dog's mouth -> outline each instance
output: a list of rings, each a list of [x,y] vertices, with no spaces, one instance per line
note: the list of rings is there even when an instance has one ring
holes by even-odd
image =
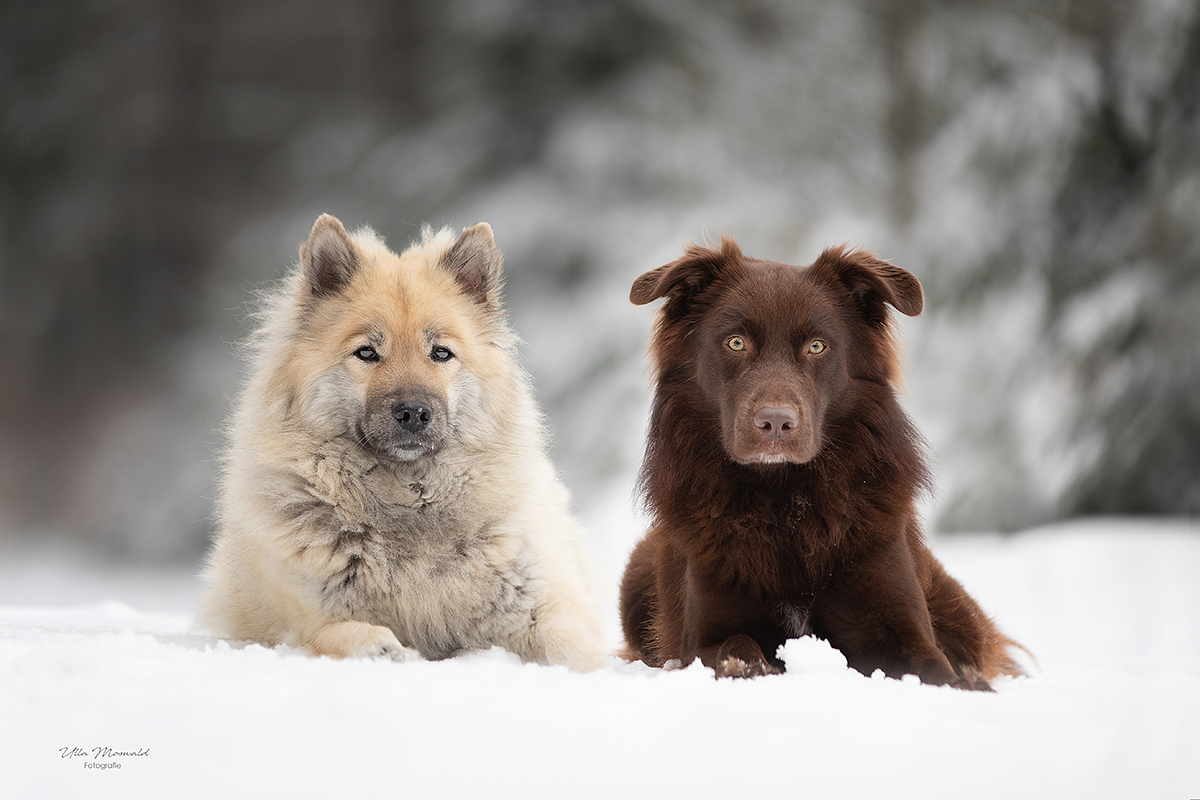
[[[435,456],[441,449],[443,443],[425,442],[408,442],[385,439],[381,442],[372,437],[361,433],[358,437],[360,445],[377,457],[400,463],[410,463],[422,458]]]
[[[797,465],[807,463],[816,455],[791,451],[780,451],[771,449],[761,451],[736,454],[730,451],[729,456],[736,462],[745,466]]]
[[[765,452],[751,455],[749,458],[741,462],[748,465],[755,464],[771,465],[772,464],[783,464],[802,463],[795,460],[793,456],[780,452]]]
[[[395,445],[390,449],[389,454],[392,458],[398,461],[406,462],[413,461],[423,456],[436,454],[436,450],[424,444],[415,444],[411,445]]]

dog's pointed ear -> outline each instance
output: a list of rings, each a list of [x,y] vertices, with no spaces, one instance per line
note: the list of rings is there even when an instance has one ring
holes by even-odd
[[[719,278],[741,267],[743,257],[740,249],[732,239],[723,236],[719,250],[690,245],[680,259],[645,273],[635,279],[630,292],[630,301],[636,305],[643,305],[663,297],[687,301],[701,293]]]
[[[492,229],[488,223],[480,222],[464,230],[459,239],[442,256],[441,265],[452,274],[466,295],[478,303],[498,308],[498,293],[501,285],[502,257],[496,245]]]
[[[306,242],[301,246],[300,261],[305,278],[313,295],[328,296],[337,294],[347,285],[359,266],[357,253],[342,223],[336,218],[328,214],[322,214],[316,221]]]
[[[881,305],[885,302],[907,316],[914,317],[922,313],[924,302],[922,287],[917,278],[907,271],[877,258],[868,251],[838,247],[826,249],[812,266],[814,270],[831,274],[849,290],[869,320],[873,321],[887,314]]]

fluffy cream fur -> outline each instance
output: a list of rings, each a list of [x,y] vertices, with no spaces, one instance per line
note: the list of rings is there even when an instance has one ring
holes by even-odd
[[[209,586],[201,601],[201,623],[231,638],[303,647],[317,654],[447,657],[462,651],[500,646],[527,660],[589,670],[605,658],[577,523],[568,511],[568,497],[546,456],[540,416],[499,301],[500,257],[487,224],[475,225],[456,239],[450,231],[426,231],[422,242],[395,256],[369,229],[348,234],[337,219],[322,215],[302,250],[299,268],[267,303],[251,350],[252,372],[233,414],[218,513],[218,529],[204,576]],[[437,451],[415,457],[391,452],[368,434],[372,419],[392,420],[391,402],[414,386],[434,397],[446,420]],[[379,355],[373,363],[355,356],[367,344]],[[429,355],[437,345],[454,355],[442,363]]]

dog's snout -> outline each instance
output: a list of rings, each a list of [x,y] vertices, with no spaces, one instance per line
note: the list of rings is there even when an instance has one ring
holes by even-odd
[[[362,427],[365,443],[374,450],[402,461],[410,461],[423,455],[435,453],[445,444],[450,428],[451,418],[445,402],[434,393],[408,390],[402,390],[375,400],[368,405],[368,411]]]
[[[400,428],[414,434],[422,432],[429,426],[433,419],[433,411],[429,406],[421,402],[403,401],[396,404],[393,409],[393,416]]]
[[[781,439],[790,435],[799,426],[799,416],[796,408],[790,405],[781,405],[767,404],[760,407],[754,414],[754,423],[762,435],[774,439]]]

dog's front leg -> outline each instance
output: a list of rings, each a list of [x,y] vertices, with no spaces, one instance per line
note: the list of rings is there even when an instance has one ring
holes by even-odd
[[[284,563],[272,570],[271,600],[287,630],[286,643],[305,648],[314,654],[338,657],[386,657],[401,661],[419,657],[417,650],[403,645],[391,629],[369,621],[369,597],[387,589],[379,583],[379,562],[383,558],[369,528],[354,528],[329,504],[307,497],[280,507],[291,510],[294,528],[287,542],[291,551]]]
[[[311,602],[315,593],[306,593],[299,588],[286,605],[290,607],[289,618],[292,624],[294,643],[316,654],[337,657],[386,657],[396,660],[408,660],[421,657],[417,650],[403,645],[392,630],[385,626],[364,621],[359,610],[364,604],[361,599],[365,588],[359,584],[368,578],[361,574],[343,569],[327,582],[316,604]]]
[[[607,655],[602,645],[602,635],[594,614],[585,598],[569,597],[560,597],[539,607],[533,626],[536,641],[529,654],[532,660],[549,664],[563,665],[577,672],[590,672],[604,665]]]
[[[710,576],[701,575],[693,564],[689,563],[685,571],[683,604],[684,608],[684,665],[698,656],[703,664],[714,670],[715,677],[737,677],[744,678],[783,673],[782,666],[765,655],[763,642],[769,640],[774,644],[775,636],[770,635],[771,624],[763,620],[760,605],[754,598],[745,596],[734,587],[721,585]],[[774,652],[776,646],[766,648]]]
[[[923,683],[986,691],[991,689],[985,682],[963,681],[937,645],[927,604],[917,578],[911,554],[903,540],[896,540],[873,555],[858,561],[853,572],[844,576],[820,595],[813,611],[813,631],[842,651],[851,667],[866,675],[880,669],[889,677],[898,678],[906,674],[916,674]]]

